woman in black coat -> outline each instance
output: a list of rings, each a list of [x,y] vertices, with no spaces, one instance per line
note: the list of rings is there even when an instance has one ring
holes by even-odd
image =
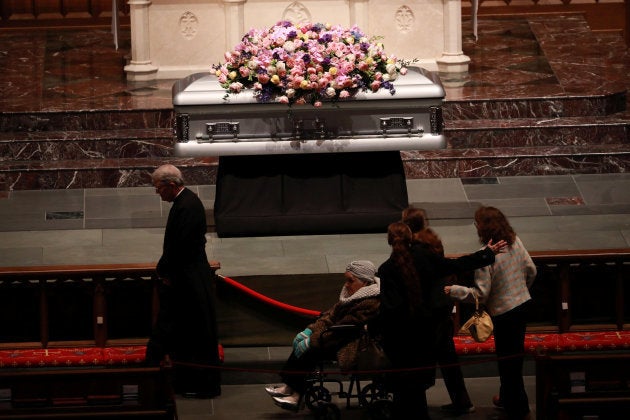
[[[459,364],[453,339],[454,329],[452,315],[453,304],[451,299],[440,295],[444,286],[452,284],[455,274],[471,271],[492,264],[495,260],[495,254],[501,252],[505,247],[505,242],[494,244],[490,243],[485,247],[474,253],[457,258],[446,258],[444,254],[444,248],[440,238],[428,225],[426,213],[423,209],[410,206],[402,212],[402,221],[409,226],[412,232],[412,240],[411,251],[418,274],[424,284],[431,289],[429,304],[431,305],[437,324],[437,360],[448,392],[451,399],[451,404],[442,406],[442,410],[457,415],[474,412],[475,410],[466,388],[463,375]]]
[[[378,268],[378,275],[381,280],[381,306],[379,320],[379,329],[383,339],[383,347],[392,362],[394,371],[387,382],[394,397],[395,418],[429,419],[425,390],[434,385],[436,360],[435,349],[435,323],[428,304],[430,290],[421,285],[411,252],[412,233],[408,226],[401,222],[395,222],[388,226],[388,242],[392,249],[390,257]]]
[[[406,418],[410,416],[421,419],[429,419],[426,390],[435,384],[435,369],[438,359],[438,345],[440,338],[447,334],[444,330],[445,318],[450,322],[450,308],[453,304],[443,297],[441,279],[446,275],[493,263],[495,252],[499,252],[505,247],[503,243],[491,244],[476,253],[453,260],[438,255],[427,246],[414,242],[412,231],[408,225],[402,222],[395,222],[388,226],[388,243],[392,248],[391,257],[378,268],[378,275],[381,280],[381,309],[379,319],[379,328],[384,340],[383,345],[397,372],[393,373],[390,383],[394,398],[394,405],[397,418]]]

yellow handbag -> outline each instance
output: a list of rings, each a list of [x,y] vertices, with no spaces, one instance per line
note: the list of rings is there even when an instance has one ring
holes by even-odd
[[[484,310],[480,310],[477,294],[473,291],[473,295],[475,299],[475,311],[465,324],[460,329],[460,333],[468,332],[476,342],[484,342],[493,334],[493,323],[489,314]]]

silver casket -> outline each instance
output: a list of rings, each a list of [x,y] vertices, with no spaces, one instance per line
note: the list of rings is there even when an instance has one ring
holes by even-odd
[[[394,95],[387,89],[359,93],[344,100],[322,101],[321,106],[289,104],[276,102],[259,102],[250,90],[227,94],[214,74],[204,73],[194,74],[175,83],[173,87],[173,102],[175,113],[175,154],[179,156],[219,156],[216,186],[216,195],[213,209],[216,231],[220,237],[241,236],[383,232],[391,222],[400,219],[400,213],[408,204],[405,176],[400,150],[427,150],[444,148],[446,143],[443,133],[442,105],[444,91],[439,79],[430,72],[417,67],[411,67],[394,81]]]
[[[195,73],[173,84],[172,93],[175,116],[175,155],[180,156],[218,156],[328,153],[409,150],[429,150],[445,148],[446,142],[443,133],[442,103],[445,93],[439,78],[431,72],[419,67],[409,67],[407,73],[398,77],[393,83],[395,90],[394,95],[385,89],[374,92],[359,92],[348,99],[325,102],[319,107],[308,105],[291,105],[274,102],[260,103],[247,89],[237,94],[227,94],[213,73]]]

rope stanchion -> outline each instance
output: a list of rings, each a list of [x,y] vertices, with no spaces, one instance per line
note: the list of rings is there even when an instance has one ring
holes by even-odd
[[[445,365],[426,366],[408,367],[381,369],[357,370],[345,370],[340,373],[347,374],[360,374],[358,375],[392,373],[415,372],[433,369],[439,367],[450,367],[471,365],[488,363],[520,357],[527,355],[524,353],[507,356],[486,358],[472,361],[462,362]],[[242,366],[242,367],[218,365],[210,365],[190,362],[170,361],[174,365],[178,365],[203,369],[212,369],[226,371],[231,371],[257,373],[263,373],[280,374],[281,370],[260,368]],[[324,375],[340,374],[339,370],[328,371],[322,370],[317,373]],[[292,370],[291,373],[298,374],[310,374],[314,371],[304,371]]]
[[[286,311],[305,316],[316,318],[321,315],[321,311],[307,309],[292,305],[273,299],[258,292],[229,277],[217,275],[218,278],[228,285],[235,288],[260,301]],[[270,373],[279,373],[277,370],[240,367],[213,366],[182,362],[175,362],[174,364],[193,366],[200,368],[205,368],[247,372]],[[382,370],[366,370],[362,371],[356,370],[349,371],[344,373],[355,374],[394,373],[419,371],[436,368],[432,366],[423,366],[421,367],[412,367]],[[488,359],[455,363],[449,366],[459,366],[485,363],[499,360],[496,356]],[[512,355],[504,358],[520,357],[518,355]],[[337,371],[329,373],[340,373]],[[307,374],[313,372],[303,372]],[[327,372],[319,372],[324,374]]]
[[[263,302],[278,308],[301,315],[316,318],[321,315],[321,311],[312,310],[290,305],[268,297],[228,277],[218,275],[219,279],[223,280],[227,284]]]

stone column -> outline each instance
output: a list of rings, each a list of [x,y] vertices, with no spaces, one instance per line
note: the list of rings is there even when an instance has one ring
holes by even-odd
[[[441,57],[437,59],[438,69],[440,73],[464,73],[468,71],[468,66],[470,62],[470,58],[462,53],[462,43],[461,0],[444,0],[443,12],[444,26],[444,51]]]
[[[229,51],[240,42],[243,36],[246,32],[244,20],[244,5],[248,0],[222,0],[225,7],[226,40],[225,51]]]
[[[156,79],[158,68],[152,64],[150,54],[150,36],[149,13],[150,0],[129,0],[130,9],[131,37],[131,61],[124,67],[128,81],[143,81]]]
[[[355,24],[365,33],[370,33],[369,26],[369,0],[350,0],[349,2],[350,20],[349,25],[351,26]]]

